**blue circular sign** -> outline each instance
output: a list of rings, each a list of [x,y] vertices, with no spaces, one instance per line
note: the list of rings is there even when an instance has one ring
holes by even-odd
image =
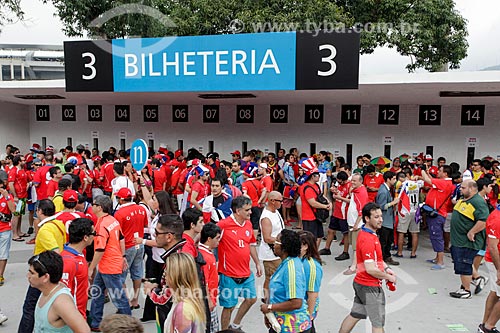
[[[133,166],[135,170],[140,171],[146,166],[148,157],[148,147],[146,143],[143,139],[136,139],[132,144],[130,152],[130,158],[132,165]]]

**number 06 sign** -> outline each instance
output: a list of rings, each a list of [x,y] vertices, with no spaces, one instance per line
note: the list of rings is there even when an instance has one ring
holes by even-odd
[[[277,33],[236,34],[208,36],[176,37],[87,41],[73,41],[64,43],[66,91],[162,92],[306,90],[325,89],[358,89],[360,35],[352,31],[342,33],[318,31],[310,33],[289,32]]]

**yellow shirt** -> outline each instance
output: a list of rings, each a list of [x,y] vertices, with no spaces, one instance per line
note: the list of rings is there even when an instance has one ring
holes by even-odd
[[[63,246],[66,241],[66,230],[64,225],[61,221],[49,218],[42,221],[43,225],[41,226],[36,236],[35,244],[34,255],[40,254],[40,253],[45,251],[59,249],[59,251],[63,251]]]
[[[61,212],[65,208],[63,204],[63,199],[62,195],[58,194],[60,192],[56,192],[56,194],[52,200],[55,206],[55,211],[56,213]]]

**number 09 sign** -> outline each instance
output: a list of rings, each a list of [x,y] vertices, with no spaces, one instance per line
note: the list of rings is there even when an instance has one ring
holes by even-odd
[[[314,90],[319,89],[358,89],[360,35],[352,31],[343,33],[318,31],[310,33],[289,32],[266,34],[235,34],[208,36],[176,37],[133,39],[120,39],[109,41],[72,41],[64,43],[66,91],[163,92],[232,91]]]

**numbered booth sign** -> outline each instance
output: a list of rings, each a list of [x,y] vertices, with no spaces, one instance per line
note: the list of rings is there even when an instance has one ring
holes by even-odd
[[[76,121],[76,106],[74,105],[62,105],[62,121]]]
[[[158,105],[144,105],[143,109],[144,115],[144,122],[159,122],[159,111]]]
[[[463,105],[461,112],[461,126],[484,126],[485,120],[485,105]]]
[[[324,105],[305,105],[305,123],[323,123],[324,115]]]
[[[36,121],[50,121],[50,109],[49,105],[36,105]]]
[[[254,123],[254,106],[252,105],[237,105],[236,112],[236,122],[239,123]]]
[[[270,108],[270,123],[288,123],[288,105],[271,105]]]
[[[419,110],[419,125],[432,125],[437,126],[441,125],[441,105],[420,105]]]
[[[398,125],[399,123],[399,105],[379,105],[378,124],[381,125]]]
[[[219,105],[204,105],[203,108],[203,123],[219,123]]]
[[[102,105],[89,105],[88,108],[88,120],[89,122],[93,121],[102,122]]]
[[[172,122],[189,122],[189,112],[188,105],[173,105],[172,108]]]
[[[115,121],[118,122],[130,122],[130,106],[128,105],[115,105]]]
[[[341,110],[341,124],[360,124],[361,112],[361,105],[342,105]]]

